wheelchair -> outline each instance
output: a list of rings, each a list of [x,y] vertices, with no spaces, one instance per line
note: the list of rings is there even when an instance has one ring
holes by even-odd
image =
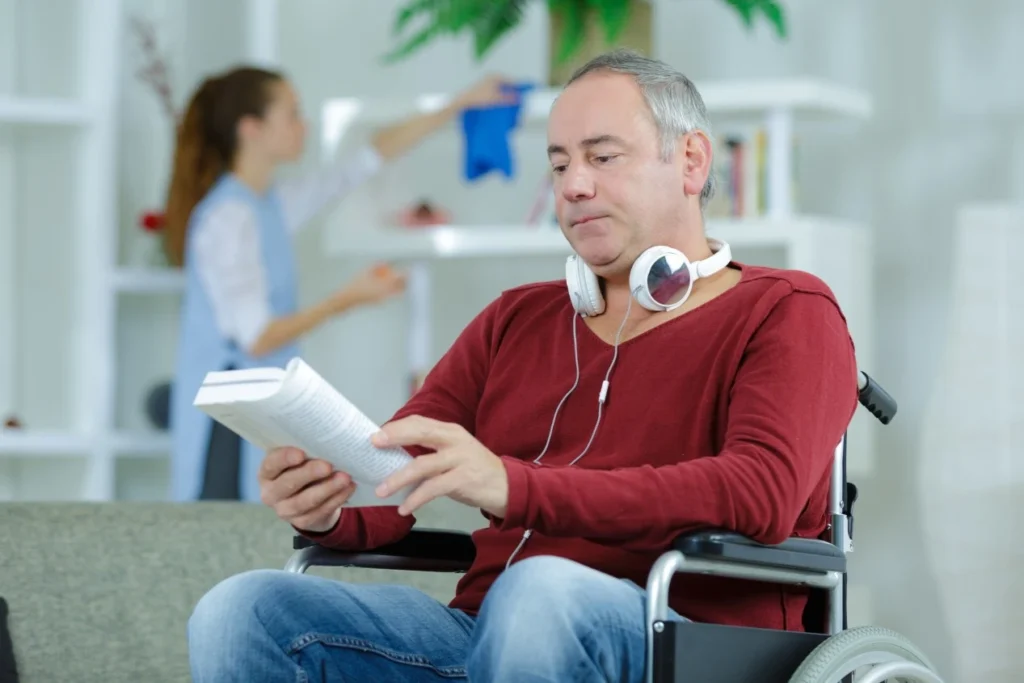
[[[944,683],[923,653],[903,636],[886,628],[872,626],[848,628],[846,603],[847,555],[853,548],[853,508],[858,488],[846,479],[846,435],[835,449],[831,481],[830,518],[825,539],[790,538],[777,545],[764,545],[732,532],[712,530],[683,534],[657,559],[648,573],[646,614],[647,652],[646,683],[881,683]],[[786,631],[679,621],[668,619],[669,584],[676,573],[693,573],[809,587],[810,594],[803,618],[804,631]],[[461,573],[467,571],[475,557],[475,548],[469,533],[415,528],[399,542],[364,552],[344,552],[321,547],[299,535],[292,540],[294,552],[284,569],[301,574],[310,566],[358,567],[393,570]],[[885,425],[896,415],[896,402],[872,377],[858,372],[859,402]]]

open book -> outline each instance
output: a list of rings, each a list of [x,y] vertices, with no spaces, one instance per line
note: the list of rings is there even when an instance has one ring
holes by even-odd
[[[339,471],[347,472],[356,484],[356,490],[346,503],[345,507],[396,506],[402,503],[413,487],[408,487],[385,498],[379,498],[374,491],[386,478],[412,460],[411,456],[402,448],[381,449],[371,444],[369,437],[379,429],[374,423],[301,359],[293,358],[284,369],[274,367],[208,372],[194,400],[195,406],[249,442],[265,450],[285,446],[298,447],[310,457],[328,461]]]

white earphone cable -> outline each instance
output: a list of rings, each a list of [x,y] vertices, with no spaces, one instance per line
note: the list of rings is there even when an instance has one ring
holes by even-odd
[[[534,464],[538,464],[546,453],[550,445],[559,412],[566,401],[578,385],[580,377],[580,370],[577,339],[577,327],[576,323],[578,315],[575,311],[572,320],[572,325],[574,348],[574,357],[576,373],[574,383],[560,401],[555,410],[546,443],[540,454],[533,460]]]
[[[622,332],[629,317],[633,297],[631,296],[627,304],[626,312],[616,334],[612,360],[608,367],[599,393],[597,418],[589,439],[585,447],[566,467],[572,467],[588,452],[596,436],[603,414],[603,406],[607,399],[610,386],[610,376],[617,361],[619,346]],[[574,355],[576,374],[573,385],[560,401],[556,408],[545,445],[541,452],[534,460],[533,464],[539,464],[549,448],[553,435],[559,412],[566,401],[579,384],[580,371],[576,320],[578,315],[575,311],[572,320]],[[514,559],[532,534],[533,529],[526,529],[520,541],[506,562],[505,569],[508,569]],[[581,306],[577,305],[577,311]]]

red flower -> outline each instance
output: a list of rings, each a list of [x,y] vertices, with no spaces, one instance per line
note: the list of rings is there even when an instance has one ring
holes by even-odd
[[[159,232],[165,226],[165,215],[160,212],[144,212],[140,218],[140,225],[146,232]]]

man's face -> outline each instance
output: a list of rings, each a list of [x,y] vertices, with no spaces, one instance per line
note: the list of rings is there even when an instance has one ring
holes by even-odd
[[[696,187],[698,195],[705,178],[695,178],[693,159],[686,149],[692,146],[687,135],[680,139],[671,160],[665,162],[661,155],[661,144],[656,125],[638,86],[629,75],[613,73],[592,73],[566,88],[553,106],[548,125],[549,158],[552,166],[557,216],[562,230],[574,249],[598,275],[606,277],[627,272],[637,256],[649,246],[675,242],[686,218],[687,208],[699,198],[686,195]]]

